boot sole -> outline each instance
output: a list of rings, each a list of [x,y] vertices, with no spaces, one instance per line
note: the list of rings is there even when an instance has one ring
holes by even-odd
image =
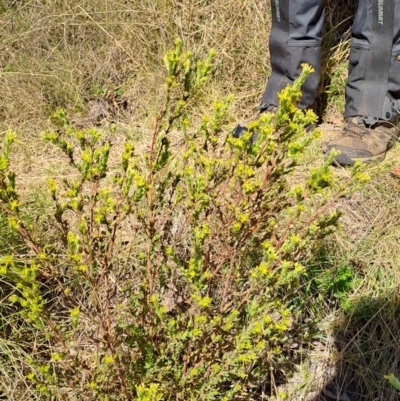
[[[334,158],[332,163],[333,165],[348,166],[353,166],[357,161],[365,163],[380,162],[384,160],[386,152],[378,155],[365,158],[350,158],[346,153],[342,153]]]

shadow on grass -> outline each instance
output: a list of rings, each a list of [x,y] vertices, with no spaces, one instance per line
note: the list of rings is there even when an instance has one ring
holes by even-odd
[[[400,394],[385,377],[391,374],[400,379],[400,292],[395,284],[396,276],[392,270],[396,268],[383,262],[378,269],[373,260],[359,260],[356,252],[353,259],[349,254],[342,254],[333,237],[328,241],[314,254],[314,258],[310,261],[307,278],[298,292],[298,302],[293,308],[299,311],[298,317],[299,329],[295,338],[300,347],[293,350],[292,360],[297,366],[293,377],[283,379],[276,390],[281,390],[292,401],[400,401]],[[265,399],[269,399],[270,389],[265,388]]]
[[[396,377],[400,377],[400,297],[398,293],[394,292],[384,297],[379,298],[367,297],[357,300],[337,321],[333,328],[334,341],[336,350],[334,354],[335,362],[334,375],[323,387],[322,392],[312,401],[395,401],[400,400],[399,394],[383,376],[393,373]]]

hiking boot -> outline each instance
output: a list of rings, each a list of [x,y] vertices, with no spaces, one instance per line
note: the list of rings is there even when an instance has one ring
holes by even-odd
[[[260,115],[263,113],[269,112],[275,115],[277,111],[277,107],[273,105],[267,105],[263,104],[258,107],[258,113],[253,116],[242,124],[238,124],[234,129],[232,133],[233,138],[238,138],[242,137],[247,130],[250,123],[259,119]],[[257,133],[254,133],[250,139],[250,143],[253,145],[257,140]]]
[[[349,117],[345,119],[345,123],[341,135],[332,140],[327,147],[327,154],[332,148],[341,152],[341,154],[335,157],[333,162],[342,165],[352,165],[357,161],[382,161],[388,149],[400,134],[400,119],[399,116],[393,120],[386,122],[380,122],[367,126],[363,117]]]

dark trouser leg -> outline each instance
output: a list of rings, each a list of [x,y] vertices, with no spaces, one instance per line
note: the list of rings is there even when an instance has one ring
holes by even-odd
[[[368,124],[378,119],[383,120],[391,120],[399,111],[399,105],[397,101],[400,97],[400,62],[399,58],[400,52],[400,0],[391,0],[387,1],[377,0],[361,0],[359,5],[353,27],[349,67],[349,77],[346,89],[346,106],[345,117],[356,116],[369,117],[364,119]]]
[[[400,115],[400,0],[395,0],[394,28],[393,43],[393,47],[391,59],[391,65],[389,74],[388,87],[388,95],[394,102],[394,106],[396,114]]]
[[[277,94],[284,88],[298,77],[301,71],[301,63],[308,63],[314,67],[315,72],[309,76],[303,86],[303,95],[298,107],[304,108],[311,107],[314,102],[320,80],[321,64],[321,40],[324,16],[324,0],[271,0],[272,17],[273,19],[269,42],[272,73],[268,81],[266,89],[262,97],[261,106],[273,105],[278,106]]]

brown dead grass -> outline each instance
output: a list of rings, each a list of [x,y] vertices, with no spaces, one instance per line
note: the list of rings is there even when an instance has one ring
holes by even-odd
[[[231,0],[203,1],[196,3],[190,0],[176,1],[144,1],[100,0],[91,3],[86,1],[61,1],[44,3],[38,0],[31,0],[6,7],[0,18],[0,59],[2,96],[0,100],[0,130],[10,127],[33,130],[38,130],[45,126],[47,118],[59,107],[65,108],[78,119],[88,117],[90,99],[104,98],[111,108],[119,104],[112,117],[123,117],[143,122],[152,117],[158,108],[163,80],[163,55],[177,36],[182,38],[186,48],[196,53],[204,54],[211,48],[216,48],[218,56],[219,71],[215,79],[212,92],[206,96],[215,96],[235,92],[242,107],[256,105],[268,71],[267,39],[269,28],[268,1],[252,2],[239,2]]]

